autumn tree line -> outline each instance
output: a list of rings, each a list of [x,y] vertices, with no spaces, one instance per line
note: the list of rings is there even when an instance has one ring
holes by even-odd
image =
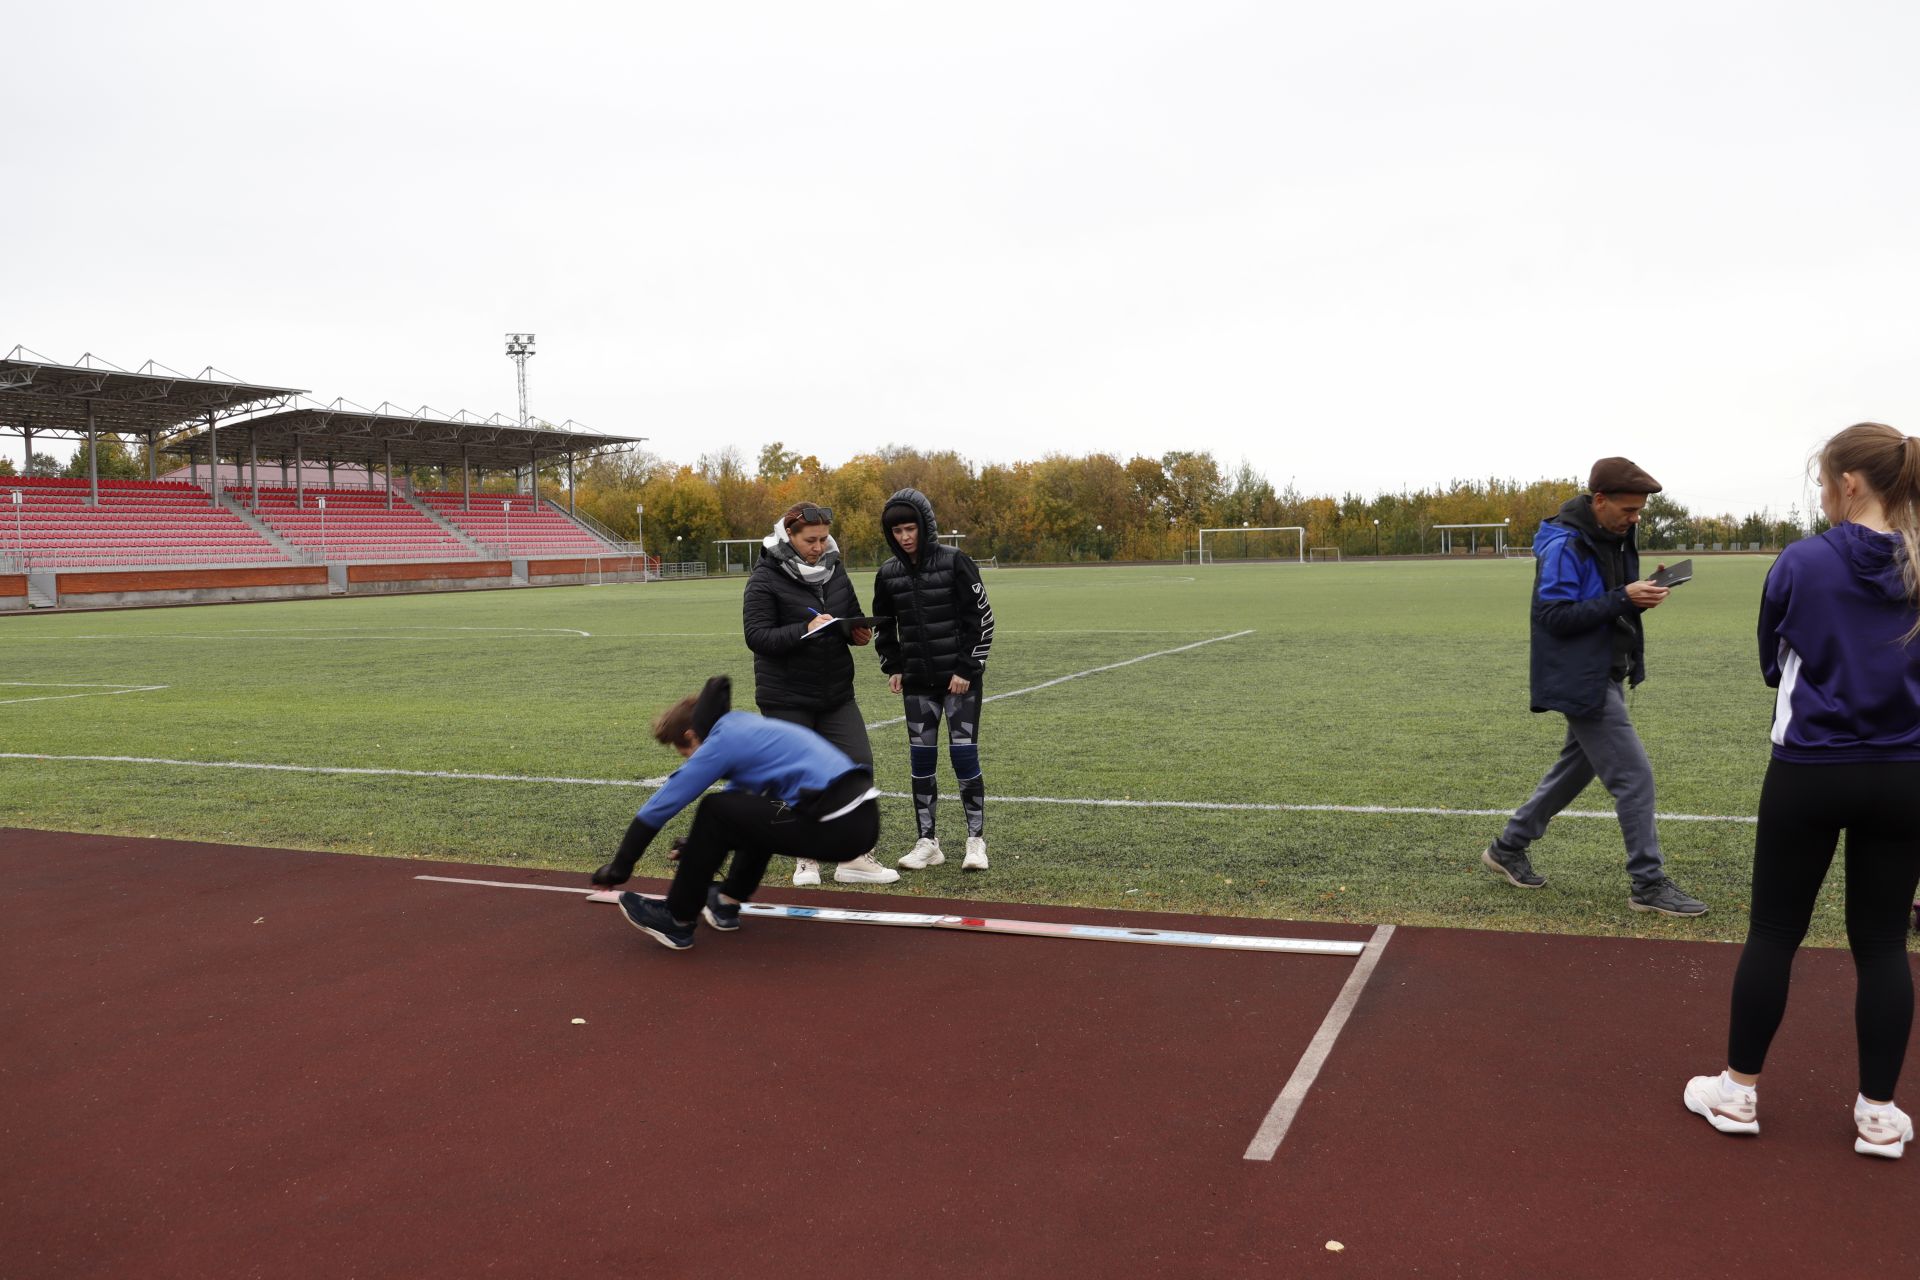
[[[968,554],[1007,563],[1176,560],[1195,547],[1200,528],[1304,526],[1309,548],[1337,548],[1343,556],[1436,554],[1441,548],[1436,525],[1505,523],[1509,546],[1528,547],[1541,521],[1584,487],[1575,476],[1522,483],[1513,479],[1453,480],[1443,487],[1339,498],[1278,489],[1245,460],[1229,471],[1205,451],[1173,451],[1155,458],[1049,455],[1036,461],[976,466],[955,452],[889,447],[830,467],[775,442],[763,448],[753,466],[730,446],[681,464],[642,450],[607,452],[578,465],[574,478],[575,507],[621,539],[643,532],[648,551],[669,559],[722,563],[719,539],[763,537],[780,513],[802,500],[833,508],[835,536],[850,564],[874,564],[885,549],[878,522],[887,496],[902,487],[916,487],[931,497],[943,532],[960,532]],[[1667,494],[1652,495],[1642,518],[1641,544],[1649,550],[1698,545],[1778,548],[1809,532],[1798,512],[1696,515]],[[1208,541],[1215,558],[1295,556],[1294,534],[1215,534]],[[145,476],[145,449],[107,435],[98,448],[101,476]],[[37,454],[36,474],[87,475],[84,449],[65,463]],[[566,506],[565,468],[546,467],[538,478],[542,494]],[[459,488],[460,476],[420,467],[407,477],[418,487]],[[510,492],[525,479],[494,473],[475,488]],[[1476,540],[1461,533],[1454,549],[1463,554]],[[0,476],[13,474],[13,463],[0,458]],[[739,564],[741,547],[727,555]]]
[[[1049,455],[1036,461],[976,466],[955,452],[889,447],[831,467],[776,442],[765,447],[753,466],[730,447],[681,465],[642,451],[599,456],[578,469],[575,500],[580,509],[624,537],[636,532],[636,507],[643,507],[647,549],[667,557],[720,563],[715,539],[764,536],[780,513],[802,500],[833,508],[835,536],[851,563],[874,564],[885,548],[878,522],[887,495],[910,485],[931,497],[943,532],[958,531],[970,556],[1007,562],[1048,563],[1097,560],[1179,560],[1202,528],[1304,526],[1308,548],[1337,547],[1343,556],[1431,554],[1440,550],[1435,525],[1507,523],[1507,542],[1520,549],[1530,545],[1540,521],[1584,488],[1578,478],[1456,480],[1441,488],[1338,498],[1276,488],[1248,462],[1227,470],[1207,451],[1176,451],[1153,457]],[[1652,496],[1643,519],[1642,544],[1650,548],[1703,544],[1781,546],[1805,534],[1798,513],[1696,516],[1666,494]],[[1294,535],[1209,535],[1208,547],[1218,559],[1296,554]],[[542,489],[564,503],[563,477],[547,472]],[[1462,534],[1455,545],[1462,553],[1471,540]]]

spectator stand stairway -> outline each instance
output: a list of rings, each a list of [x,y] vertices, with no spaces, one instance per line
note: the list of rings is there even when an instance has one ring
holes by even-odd
[[[530,494],[478,493],[465,500],[458,492],[420,492],[415,498],[469,537],[485,545],[491,553],[518,560],[590,557],[604,557],[620,551],[557,509],[544,510]]]
[[[243,506],[251,507],[262,522],[313,562],[413,562],[480,559],[482,553],[396,493],[390,506],[386,489],[307,488],[303,491],[261,486],[256,507],[253,489],[232,489],[229,494]]]

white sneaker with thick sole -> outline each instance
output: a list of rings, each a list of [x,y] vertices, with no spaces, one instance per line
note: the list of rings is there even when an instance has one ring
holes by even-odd
[[[1703,1117],[1718,1131],[1731,1134],[1758,1134],[1757,1095],[1726,1088],[1720,1075],[1692,1077],[1684,1089],[1684,1101],[1687,1109]]]
[[[818,886],[821,881],[818,861],[796,858],[792,882],[796,886]]]
[[[1884,1109],[1864,1107],[1856,1103],[1854,1114],[1857,1133],[1854,1149],[1859,1154],[1895,1159],[1902,1158],[1905,1144],[1914,1138],[1912,1119],[1897,1107],[1890,1106]]]
[[[966,842],[966,850],[962,865],[962,871],[982,871],[988,869],[989,865],[984,837],[969,837]]]
[[[870,852],[857,858],[836,865],[833,875],[834,880],[839,883],[861,883],[882,884],[896,882],[900,877],[898,872],[879,863]]]
[[[939,865],[944,862],[944,856],[937,838],[920,838],[910,851],[899,860],[899,867],[911,870],[920,870]]]

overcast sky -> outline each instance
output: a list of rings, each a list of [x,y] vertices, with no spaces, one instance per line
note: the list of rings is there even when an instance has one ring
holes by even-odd
[[[630,435],[677,461],[732,443],[749,461],[772,439],[832,462],[891,443],[953,448],[977,462],[1201,447],[1308,491],[1369,493],[1469,476],[1581,475],[1600,454],[1631,455],[1696,512],[1802,505],[1805,457],[1823,435],[1865,417],[1920,431],[1917,6],[1906,3],[1353,3],[791,3],[164,4],[21,5],[6,21],[0,350],[19,342],[65,363],[89,350],[130,369],[149,358],[363,402],[514,413],[505,330],[535,331],[531,412]]]

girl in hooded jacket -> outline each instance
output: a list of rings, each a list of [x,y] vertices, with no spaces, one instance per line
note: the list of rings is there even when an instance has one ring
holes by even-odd
[[[1913,1136],[1913,1122],[1893,1101],[1912,1023],[1914,996],[1907,947],[1908,918],[1920,878],[1920,570],[1920,441],[1883,424],[1861,423],[1834,435],[1818,457],[1822,507],[1833,527],[1786,547],[1767,577],[1759,619],[1759,655],[1765,682],[1777,690],[1771,735],[1772,753],[1759,804],[1749,931],[1734,979],[1726,1070],[1717,1075],[1694,1077],[1683,1092],[1686,1106],[1721,1132],[1757,1134],[1757,1079],[1787,1003],[1792,965],[1841,834],[1845,831],[1845,921],[1855,967],[1859,1086],[1853,1109],[1856,1153],[1897,1159]]]
[[[870,628],[841,625],[836,619],[862,617],[861,606],[831,533],[832,509],[805,502],[794,505],[777,521],[748,580],[743,599],[744,639],[754,655],[755,702],[762,715],[811,728],[871,773],[874,757],[862,714],[855,698],[855,666],[850,646],[865,646],[873,639]],[[839,883],[892,883],[900,874],[867,854],[835,865],[834,878]],[[819,861],[796,857],[794,885],[820,884]]]

